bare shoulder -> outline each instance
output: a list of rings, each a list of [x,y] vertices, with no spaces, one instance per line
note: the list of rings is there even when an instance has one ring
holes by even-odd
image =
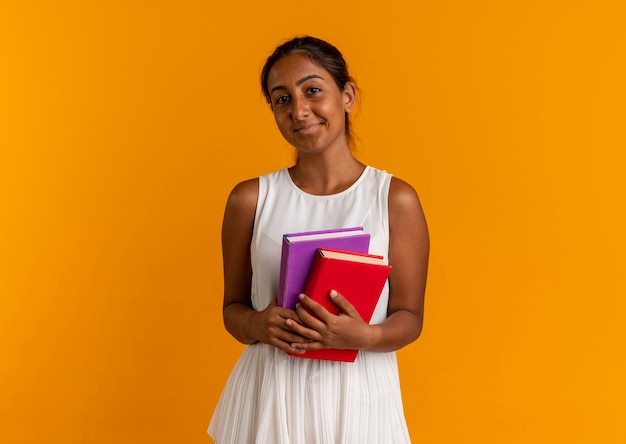
[[[255,206],[258,198],[259,188],[259,178],[254,178],[238,183],[232,190],[228,198],[227,205],[239,208],[244,207]]]
[[[412,243],[421,245],[421,247],[427,251],[429,242],[428,230],[426,221],[419,197],[412,185],[398,178],[393,177],[390,184],[388,208],[389,212],[389,220],[391,239],[393,245],[403,247]]]
[[[232,233],[236,236],[240,236],[243,233],[251,232],[251,227],[254,220],[259,190],[259,180],[256,178],[241,182],[233,188],[228,198],[224,214],[223,229],[223,233]]]
[[[420,201],[418,195],[413,186],[405,181],[394,176],[392,177],[389,192],[389,205],[390,215],[402,215],[403,213],[410,212],[422,214],[422,210]]]
[[[225,223],[233,223],[241,224],[242,222],[249,223],[254,219],[259,190],[259,178],[254,178],[238,183],[232,190],[227,201],[225,211]]]

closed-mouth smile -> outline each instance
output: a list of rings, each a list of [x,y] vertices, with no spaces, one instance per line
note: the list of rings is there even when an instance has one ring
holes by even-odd
[[[314,124],[309,124],[301,126],[294,128],[294,132],[302,134],[307,134],[315,130],[322,123],[312,123]]]

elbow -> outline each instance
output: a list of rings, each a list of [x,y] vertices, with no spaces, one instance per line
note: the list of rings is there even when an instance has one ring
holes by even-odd
[[[414,334],[411,340],[411,342],[413,342],[417,340],[421,335],[423,328],[423,322],[424,321],[420,320],[417,325],[415,329]]]
[[[411,343],[416,341],[421,335],[423,328],[423,313],[418,313],[410,312],[411,318],[412,316],[412,321],[407,333],[408,333],[407,338],[408,340],[407,345]]]
[[[240,343],[247,345],[257,342],[256,338],[252,336],[248,328],[251,323],[249,318],[252,314],[252,310],[250,308],[237,303],[233,303],[223,306],[223,325],[230,335]]]
[[[392,349],[397,350],[411,344],[419,338],[422,332],[423,318],[419,314],[409,310],[400,310],[388,316],[388,321],[393,320],[391,321],[395,326],[394,330],[395,330]]]
[[[406,327],[404,336],[404,340],[402,346],[408,345],[414,342],[421,336],[422,330],[422,320],[414,316],[412,322]]]

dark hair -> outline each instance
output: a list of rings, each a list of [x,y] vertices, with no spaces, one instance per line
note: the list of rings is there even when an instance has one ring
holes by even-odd
[[[317,38],[309,36],[303,36],[294,38],[278,46],[274,51],[267,59],[261,73],[261,87],[266,101],[271,105],[271,97],[267,82],[271,70],[275,63],[281,59],[294,53],[301,53],[315,63],[327,70],[331,75],[340,91],[344,91],[346,85],[349,81],[356,86],[354,80],[349,74],[347,65],[340,51],[334,46],[327,42]],[[345,130],[349,143],[352,139],[351,125],[349,115],[346,111],[345,116]]]

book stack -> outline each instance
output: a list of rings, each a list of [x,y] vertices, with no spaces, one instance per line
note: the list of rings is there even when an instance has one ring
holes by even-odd
[[[331,300],[329,294],[332,289],[336,290],[352,304],[365,322],[370,321],[379,298],[391,270],[391,266],[385,264],[382,256],[368,254],[370,235],[364,232],[361,227],[284,235],[280,274],[278,304],[284,307],[293,309],[298,301],[299,294],[304,293],[327,309],[330,313],[339,314],[339,309]],[[290,354],[295,357],[349,362],[353,362],[358,354],[358,350],[342,349],[324,349],[320,350],[309,350],[302,354]]]

